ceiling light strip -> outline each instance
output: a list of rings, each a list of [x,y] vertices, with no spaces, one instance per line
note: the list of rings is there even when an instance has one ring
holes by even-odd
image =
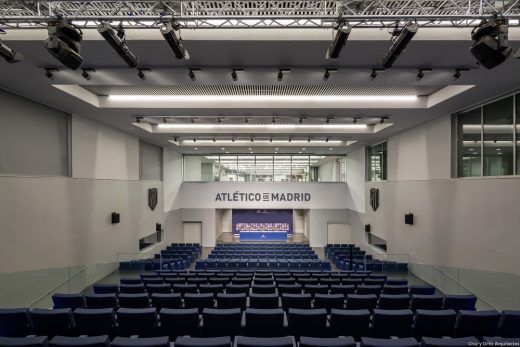
[[[281,102],[285,101],[326,102],[332,102],[337,101],[348,102],[412,102],[420,98],[416,95],[344,95],[340,96],[334,95],[221,95],[223,96],[215,95],[109,95],[108,98],[112,101],[137,102],[156,101],[197,102],[230,101],[228,102],[246,101]]]

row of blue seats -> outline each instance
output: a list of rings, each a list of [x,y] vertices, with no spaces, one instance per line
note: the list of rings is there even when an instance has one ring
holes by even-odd
[[[252,277],[306,277],[334,277],[347,278],[352,276],[357,277],[387,278],[387,275],[381,274],[375,274],[373,275],[371,271],[328,271],[305,269],[293,269],[289,270],[285,269],[256,269],[252,270],[242,269],[217,269],[213,270],[155,270],[155,272],[141,273],[139,277],[153,277],[156,275],[163,276],[168,275],[170,276],[175,275],[183,277],[195,276],[212,277],[211,275],[224,276],[231,274],[235,276]]]
[[[350,260],[339,260],[336,264],[335,262],[336,267],[341,270],[359,270],[377,272],[400,273],[408,273],[409,269],[407,263],[390,261],[374,260],[367,261],[363,260],[354,260],[351,265]]]
[[[222,259],[216,260],[210,259],[208,260],[196,261],[195,270],[219,269],[317,269],[325,271],[331,271],[331,264],[327,261],[321,261],[318,259],[262,259],[247,259]]]
[[[156,308],[133,309],[129,308],[120,308],[115,313],[113,309],[102,309],[92,310],[80,308],[74,310],[68,309],[36,309],[30,310],[21,309],[0,310],[0,336],[11,337],[21,337],[33,334],[51,338],[55,336],[105,335],[112,336],[138,336],[145,337],[168,336],[173,339],[179,336],[234,336],[241,335],[257,337],[299,336],[325,337],[352,336],[357,339],[367,336],[380,338],[401,337],[460,337],[475,336],[480,339],[486,336],[495,336],[520,338],[520,311],[464,311],[444,310],[440,311],[420,310],[414,313],[410,310],[376,310],[372,313],[367,310],[332,310],[330,316],[325,309],[289,309],[287,313],[280,309],[259,309],[249,308],[242,312],[239,308],[223,309],[212,309],[206,308],[201,312],[196,309],[161,309],[158,314]]]
[[[128,271],[132,272],[139,271],[170,270],[185,270],[192,264],[184,259],[176,258],[178,259],[167,258],[163,259],[145,259],[125,261],[119,261],[119,271]]]
[[[222,253],[213,253],[209,254],[207,259],[248,259],[257,261],[262,258],[269,259],[279,259],[283,260],[296,259],[294,260],[303,259],[319,259],[318,255],[310,253],[309,254],[293,253],[288,252],[272,253],[250,253],[224,252]]]
[[[492,346],[515,346],[520,344],[520,339],[496,337],[484,337],[482,343],[474,337],[454,338],[434,338],[424,337],[419,342],[414,338],[384,339],[363,337],[358,345],[352,337],[324,338],[318,338],[302,336],[298,342],[291,336],[268,338],[238,336],[233,339],[229,337],[212,337],[208,338],[190,337],[178,337],[173,344],[174,347],[303,347],[421,347],[464,347],[481,345]],[[111,347],[171,347],[170,339],[166,337],[146,338],[134,338],[116,337],[111,343],[107,335],[92,337],[68,337],[58,336],[49,341],[46,337],[6,338],[0,338],[0,347]]]
[[[53,295],[54,308],[116,308],[120,307],[133,308],[145,308],[153,306],[160,308],[197,308],[201,310],[205,308],[239,308],[243,310],[248,307],[259,308],[277,308],[281,307],[285,310],[291,308],[308,309],[312,308],[339,309],[346,309],[350,310],[365,309],[372,311],[377,308],[382,309],[410,309],[414,311],[419,309],[438,310],[446,309],[461,310],[476,310],[476,297],[469,295],[451,295],[444,297],[437,295],[387,295],[383,294],[378,297],[374,295],[311,293],[267,293],[243,292],[239,293],[207,292],[205,293],[146,293],[124,294],[62,294],[58,293]]]

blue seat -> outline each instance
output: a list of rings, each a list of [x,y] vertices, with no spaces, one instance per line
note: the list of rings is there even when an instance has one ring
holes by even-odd
[[[117,294],[119,291],[119,286],[116,284],[97,284],[93,285],[93,292],[96,294]]]
[[[174,293],[178,293],[182,295],[180,296],[184,296],[187,293],[197,293],[197,285],[193,284],[173,284],[172,287]]]
[[[52,295],[53,307],[55,309],[69,308],[73,310],[77,308],[85,308],[85,300],[83,294],[65,294],[57,293]]]
[[[225,290],[227,294],[248,294],[249,292],[250,286],[247,284],[231,284],[226,286],[226,290]]]
[[[247,297],[245,293],[232,294],[222,293],[218,293],[216,297],[217,308],[222,309],[236,308],[240,308],[242,311],[246,309],[247,301]]]
[[[145,288],[144,284],[122,284],[121,286],[120,284],[119,291],[121,293],[129,294],[146,293],[146,286]]]
[[[170,347],[170,340],[166,335],[161,337],[136,338],[122,337],[116,337],[111,343],[111,347]]]
[[[86,335],[91,336],[104,335],[115,336],[116,330],[116,319],[114,310],[112,308],[92,309],[85,309],[79,308],[74,310],[73,314],[76,326],[76,333],[79,335]]]
[[[203,294],[204,293],[210,293],[214,295],[216,295],[219,293],[223,293],[224,291],[224,285],[222,284],[202,284],[200,285],[199,286],[199,293]]]
[[[419,339],[422,337],[434,337],[453,336],[457,313],[453,310],[427,310],[417,309],[415,317],[415,323],[414,327],[415,331],[415,336]]]
[[[501,319],[499,324],[498,335],[505,338],[520,338],[520,311],[504,310],[503,309]]]
[[[122,277],[124,278],[120,278],[120,284],[141,284],[143,283],[141,279],[136,277]]]
[[[155,293],[151,295],[152,306],[159,310],[163,308],[168,308],[177,309],[182,308],[182,299],[180,294],[169,294],[159,293]]]
[[[474,336],[480,339],[485,336],[497,336],[498,326],[501,316],[499,312],[494,310],[480,311],[464,310],[460,310],[457,317],[455,328],[455,333],[456,337],[461,337]]]
[[[460,347],[477,346],[480,344],[479,340],[474,337],[451,338],[429,337],[423,337],[421,341],[421,347]]]
[[[379,298],[378,309],[393,310],[408,309],[410,306],[410,296],[407,294],[381,294]]]
[[[416,339],[411,337],[407,338],[389,339],[374,338],[366,337],[362,337],[360,345],[362,347],[419,347],[419,344]]]
[[[312,295],[313,298],[316,294],[328,294],[329,290],[329,289],[328,285],[320,284],[306,284],[308,285],[304,285],[304,292]]]
[[[268,338],[262,337],[253,337],[237,336],[235,339],[234,347],[297,347],[293,338],[289,336],[279,337],[272,337]]]
[[[502,345],[504,346],[508,345],[511,346],[513,345],[518,346],[520,343],[520,338],[506,337],[484,337],[483,340],[484,342],[488,343],[488,347],[490,345],[498,346]]]
[[[413,294],[411,297],[410,308],[413,310],[421,309],[430,310],[441,310],[443,305],[444,298],[439,295],[431,295]]]
[[[428,285],[410,285],[409,288],[409,294],[412,295],[416,294],[423,295],[434,295],[436,290],[434,286]]]
[[[265,309],[278,308],[279,306],[279,299],[278,295],[274,294],[258,294],[252,293],[249,297],[249,307],[254,308]]]
[[[48,338],[45,336],[23,337],[6,337],[0,336],[0,347],[48,347]]]
[[[252,285],[251,290],[252,293],[263,294],[272,294],[276,293],[276,286],[274,285]]]
[[[287,323],[285,315],[282,309],[261,309],[247,308],[245,312],[245,335],[255,337],[274,337],[285,336],[286,334]]]
[[[109,347],[109,337],[106,335],[102,335],[100,336],[78,337],[56,336],[48,343],[50,347]]]
[[[118,305],[117,297],[115,293],[107,293],[103,294],[89,294],[85,296],[85,307],[91,309],[110,308],[117,309]]]
[[[403,337],[409,337],[413,336],[413,312],[407,309],[403,310],[383,310],[377,309],[374,310],[372,326],[372,336],[380,338],[388,338],[392,336]]]
[[[177,347],[229,347],[231,344],[231,340],[229,336],[223,336],[219,337],[212,337],[208,338],[208,337],[204,338],[196,337],[178,337],[175,341],[174,346]]]
[[[202,294],[186,293],[184,296],[184,300],[185,308],[197,308],[200,314],[204,308],[214,308],[214,298],[213,294],[209,293]]]
[[[302,286],[299,284],[294,284],[278,284],[278,292],[280,296],[281,296],[286,293],[289,294],[301,294],[302,292]]]
[[[199,318],[198,309],[195,308],[191,309],[167,309],[163,308],[159,313],[161,322],[162,335],[168,336],[173,340],[179,336],[189,335],[193,336],[198,334],[199,324]]]
[[[382,293],[385,294],[394,294],[392,295],[401,294],[408,294],[409,292],[409,287],[406,285],[385,285],[383,288]]]
[[[389,286],[396,285],[408,285],[408,280],[404,279],[387,279],[386,284],[387,285],[391,285]]]
[[[314,298],[314,308],[322,308],[326,309],[329,314],[332,309],[343,309],[344,305],[345,297],[341,294],[316,294]]]
[[[228,336],[235,336],[240,335],[241,329],[241,324],[242,316],[240,308],[222,309],[211,309],[207,308],[203,310],[202,317],[202,334],[207,337]]]
[[[346,297],[350,294],[355,294],[356,287],[353,285],[331,285],[330,288],[330,293],[333,294],[341,294],[345,296]]]
[[[313,337],[301,336],[300,339],[299,347],[355,347],[357,342],[351,337],[319,338]]]
[[[168,294],[172,293],[172,289],[170,285],[171,284],[147,284],[146,287],[147,292],[150,294],[157,293],[161,293]]]
[[[327,331],[327,311],[324,309],[297,309],[289,308],[288,313],[288,321],[289,335],[295,336],[297,339],[301,336],[320,337],[326,337]]]
[[[125,294],[123,293],[118,296],[119,307],[124,308],[146,308],[150,307],[150,300],[147,293]]]
[[[27,308],[14,308],[10,309],[0,309],[0,336],[7,337],[24,337],[32,333],[32,324],[30,319],[29,312]]]
[[[373,294],[361,295],[355,294],[347,295],[346,306],[346,310],[356,310],[365,309],[372,310],[376,308],[378,299],[377,295]]]
[[[157,312],[155,308],[121,308],[117,311],[118,329],[118,336],[127,336],[138,335],[141,337],[154,337],[159,335],[159,324],[157,316]]]
[[[356,290],[356,294],[361,295],[374,294],[378,295],[380,294],[382,290],[382,286],[380,285],[358,285]]]
[[[344,336],[352,336],[358,341],[360,337],[369,335],[369,328],[371,315],[370,311],[366,309],[362,310],[342,310],[332,309],[330,317],[330,327],[329,332],[331,337]]]
[[[289,308],[306,309],[312,309],[312,296],[309,294],[282,294],[281,300],[282,302],[282,307],[286,312]]]
[[[472,311],[476,310],[475,305],[476,305],[477,297],[473,295],[448,295],[444,298],[443,305],[443,309],[453,309],[457,311],[460,310],[472,310]]]
[[[73,336],[74,332],[74,321],[71,309],[66,308],[64,309],[33,309],[30,314],[34,329],[34,334],[40,336],[46,336],[50,338],[60,335],[65,336]]]

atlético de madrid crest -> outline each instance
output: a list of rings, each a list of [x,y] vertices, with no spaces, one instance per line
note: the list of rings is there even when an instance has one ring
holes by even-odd
[[[152,211],[154,210],[157,205],[158,201],[158,189],[156,188],[150,188],[148,191],[148,204]]]
[[[370,191],[370,204],[373,210],[374,211],[376,211],[378,209],[379,205],[379,189],[377,188],[371,188]]]

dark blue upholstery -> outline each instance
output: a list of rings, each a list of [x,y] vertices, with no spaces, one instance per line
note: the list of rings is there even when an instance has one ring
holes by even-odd
[[[197,308],[200,314],[204,308],[214,308],[214,298],[213,294],[209,293],[199,294],[189,293],[184,294],[184,300],[185,308]]]
[[[249,292],[249,285],[245,284],[232,284],[226,286],[226,293],[229,294],[248,294]]]
[[[235,339],[234,347],[295,347],[296,345],[293,338],[289,336],[281,337],[264,338],[254,337],[237,336]]]
[[[23,337],[32,333],[31,328],[31,323],[28,308],[14,308],[12,309],[0,309],[0,336],[9,337]]]
[[[115,313],[112,308],[94,309],[87,309],[77,308],[73,313],[76,326],[76,333],[79,335],[86,335],[90,336],[105,335],[114,336],[116,332],[116,322]]]
[[[217,308],[223,309],[234,308],[239,308],[242,310],[246,310],[247,301],[247,297],[245,293],[230,294],[224,293],[219,293],[216,297],[217,304]]]
[[[48,309],[33,309],[30,313],[35,335],[44,336],[51,338],[58,335],[71,336],[74,334],[74,321],[71,309],[65,308],[67,309],[56,309],[52,310]]]
[[[164,336],[163,337],[141,338],[116,337],[111,343],[111,347],[170,347],[170,341],[168,337]]]
[[[149,294],[145,293],[125,294],[121,293],[118,298],[119,306],[123,308],[150,308],[150,300],[148,295]]]
[[[252,293],[249,297],[249,307],[254,308],[265,309],[278,308],[279,306],[279,299],[278,295],[274,294],[258,294]]]
[[[117,284],[96,284],[93,286],[93,290],[95,294],[116,294],[119,292],[119,288]]]
[[[106,308],[110,308],[117,309],[118,304],[117,297],[115,293],[105,293],[103,294],[89,294],[85,296],[86,308],[95,309]]]
[[[172,289],[170,285],[171,284],[148,284],[147,283],[146,288],[149,294],[158,293],[163,293],[167,294],[172,293]]]
[[[389,279],[386,281],[386,285],[392,286],[395,285],[408,285],[408,280],[404,279]]]
[[[306,309],[310,309],[312,306],[312,296],[309,294],[294,294],[286,293],[288,294],[283,294],[281,299],[283,308],[286,312],[289,308]]]
[[[168,336],[173,340],[178,336],[189,335],[197,335],[199,326],[199,320],[198,309],[194,308],[195,309],[162,309],[159,314],[160,315],[162,334]]]
[[[378,295],[380,294],[382,290],[382,286],[380,285],[361,285],[357,286],[356,294],[361,295],[374,294]]]
[[[121,308],[117,311],[118,329],[118,336],[127,336],[138,335],[141,337],[154,337],[159,335],[159,327],[156,308]]]
[[[443,305],[443,309],[453,309],[457,311],[460,310],[475,310],[476,300],[477,302],[477,297],[473,295],[448,295],[444,298]]]
[[[50,347],[109,347],[109,337],[106,335],[102,335],[100,336],[81,337],[77,337],[55,336],[49,343]]]
[[[344,299],[345,301],[344,295],[340,294],[316,294],[314,298],[314,308],[322,308],[326,309],[329,314],[332,309],[344,309]]]
[[[430,285],[410,285],[409,290],[409,294],[411,295],[415,294],[424,295],[434,295],[436,290],[435,291],[435,287]]]
[[[479,340],[474,337],[451,338],[427,337],[423,337],[421,341],[421,347],[459,347],[478,346]]]
[[[57,293],[52,295],[53,307],[56,309],[69,308],[73,310],[77,308],[81,308],[85,307],[85,302],[83,294],[65,294]]]
[[[182,307],[182,298],[180,294],[171,294],[159,293],[155,293],[151,295],[152,306],[159,310],[163,308],[170,308],[174,309]]]
[[[504,310],[502,313],[501,319],[499,325],[498,335],[502,337],[513,338],[520,338],[520,311]]]
[[[222,309],[211,309],[207,308],[203,310],[202,317],[202,334],[207,337],[226,336],[233,336],[240,335],[242,315],[240,308]]]
[[[140,278],[134,277],[122,277],[124,278],[120,278],[120,284],[142,284],[142,280]]]
[[[182,295],[183,296],[187,293],[197,293],[197,285],[193,284],[173,284],[172,287],[174,293],[178,293]]]
[[[213,293],[211,294],[216,295],[219,293],[223,293],[224,291],[224,285],[222,284],[202,284],[200,285],[199,286],[199,293]]]
[[[322,337],[326,337],[327,333],[327,311],[324,309],[297,309],[289,308],[288,313],[288,321],[289,335],[292,335],[298,338],[301,336]]]
[[[35,336],[33,337],[0,337],[0,347],[48,347],[48,338],[45,336]]]
[[[252,293],[265,294],[272,294],[276,293],[276,286],[274,285],[254,285],[251,287]]]
[[[383,288],[382,293],[385,294],[408,294],[409,290],[409,287],[406,285],[385,285]]]
[[[495,345],[499,345],[501,344],[505,345],[506,343],[510,343],[509,347],[510,345],[511,347],[511,343],[515,343],[513,344],[518,345],[520,344],[520,338],[506,337],[484,337],[483,340],[485,342],[491,343]]]
[[[427,310],[417,309],[415,317],[415,336],[419,339],[422,337],[433,337],[454,336],[454,330],[457,313],[453,310]]]
[[[474,336],[480,338],[484,336],[496,336],[501,315],[498,311],[492,310],[482,311],[460,310],[458,314],[455,329],[455,335],[458,337]]]
[[[228,347],[232,344],[229,336],[222,336],[220,337],[203,338],[191,337],[178,337],[175,341],[175,347]]]
[[[425,295],[413,294],[411,298],[410,308],[413,310],[421,309],[430,310],[438,310],[442,309],[444,298],[439,295]]]
[[[245,335],[256,337],[277,337],[286,335],[286,322],[285,315],[282,309],[259,309],[247,308],[245,312]]]
[[[355,347],[356,345],[355,341],[352,337],[330,338],[317,338],[313,337],[301,336],[300,339],[299,347]]]
[[[409,337],[413,336],[413,312],[407,309],[403,310],[383,310],[378,309],[374,310],[372,326],[372,337],[387,338],[392,336],[403,337]]]
[[[343,294],[345,297],[350,294],[355,294],[355,291],[356,289],[354,285],[331,285],[330,289],[330,293],[333,294]]]
[[[147,292],[146,287],[145,288],[144,284],[122,284],[121,286],[120,284],[119,291],[121,293],[130,294],[145,293]]]
[[[310,294],[314,297],[317,294],[328,294],[328,291],[329,289],[327,285],[319,284],[307,284],[309,285],[304,285],[304,292]]]
[[[330,319],[330,336],[352,336],[357,339],[363,336],[369,336],[369,327],[371,315],[369,310],[366,309],[362,310],[342,310],[332,309]]]
[[[348,310],[352,310],[367,309],[372,310],[376,308],[378,299],[377,295],[373,294],[361,295],[355,294],[347,295],[346,308]]]
[[[361,342],[360,346],[363,347],[419,347],[419,344],[415,338],[409,338],[387,339],[374,338],[366,337],[361,338]]]
[[[278,292],[280,296],[287,293],[288,294],[301,294],[303,289],[301,285],[299,284],[279,284],[278,287]]]

